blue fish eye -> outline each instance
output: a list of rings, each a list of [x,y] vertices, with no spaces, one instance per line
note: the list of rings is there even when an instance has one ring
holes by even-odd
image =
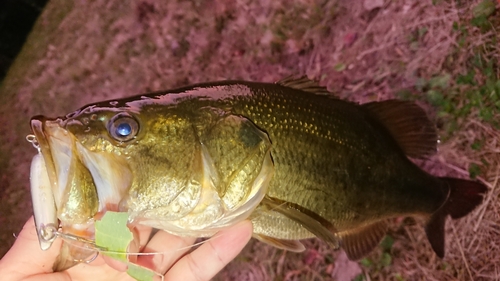
[[[116,115],[109,121],[108,126],[108,131],[111,137],[116,140],[122,142],[126,142],[135,138],[139,130],[139,125],[135,118],[125,113],[121,113]]]
[[[131,134],[132,132],[132,128],[130,124],[126,123],[121,123],[116,127],[116,131],[117,135],[124,137],[125,137]]]

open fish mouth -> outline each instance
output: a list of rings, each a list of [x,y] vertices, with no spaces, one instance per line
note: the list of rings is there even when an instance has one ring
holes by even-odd
[[[73,134],[65,128],[67,121],[60,119],[47,119],[41,115],[31,119],[31,126],[33,133],[28,140],[32,142],[39,152],[33,159],[31,169],[31,189],[35,221],[41,249],[45,250],[49,248],[55,238],[56,231],[61,227],[64,233],[68,233],[86,238],[92,239],[94,231],[93,227],[95,214],[108,210],[119,211],[120,204],[126,205],[120,201],[126,200],[126,194],[131,183],[132,176],[129,167],[122,158],[116,155],[91,151],[78,142]]]
[[[75,154],[75,143],[71,134],[61,126],[62,120],[48,120],[32,119],[31,124],[32,129],[39,146],[39,151],[45,163],[53,194],[57,208],[59,209],[63,194],[67,185],[70,175],[72,165],[75,158],[79,158]]]
[[[45,128],[47,125],[55,130],[63,130],[57,121],[49,121],[42,117],[36,117],[31,120],[31,127],[34,135],[28,136],[28,141],[32,142],[39,152],[32,160],[30,176],[32,199],[34,213],[35,223],[41,249],[45,250],[49,249],[56,236],[56,232],[59,227],[59,222],[57,216],[57,210],[56,201],[60,199],[61,192],[58,192],[60,183],[67,181],[69,174],[67,169],[59,169],[60,173],[57,173],[56,164]],[[71,141],[71,137],[67,134],[59,134],[60,138],[53,142],[56,148],[60,153],[56,154],[57,163],[61,166],[68,162],[71,155]]]

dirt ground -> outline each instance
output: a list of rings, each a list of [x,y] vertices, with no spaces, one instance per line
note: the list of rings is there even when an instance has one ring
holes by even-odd
[[[499,3],[491,1],[400,0],[396,1],[382,0],[349,1],[345,0],[245,0],[229,1],[217,0],[127,1],[109,0],[79,1],[51,0],[38,21],[24,48],[0,88],[0,121],[2,132],[0,139],[0,239],[2,256],[12,243],[23,223],[31,214],[29,187],[29,162],[35,151],[25,138],[29,131],[29,120],[32,115],[62,116],[87,103],[213,80],[233,79],[272,82],[293,74],[305,74],[321,83],[342,98],[363,102],[403,97],[418,100],[439,126],[442,139],[437,156],[419,164],[436,175],[466,178],[473,174],[490,188],[484,204],[466,218],[447,223],[446,257],[441,260],[434,255],[425,237],[421,221],[401,218],[393,221],[389,235],[375,252],[359,262],[349,262],[342,252],[334,251],[317,239],[306,241],[306,251],[300,254],[285,252],[252,240],[239,257],[217,276],[219,280],[500,280],[500,236],[497,181],[500,170],[499,132],[494,122],[500,105],[488,101],[500,99],[499,54]],[[469,93],[480,93],[493,77],[493,89],[480,96],[479,106],[469,99]],[[471,69],[476,71],[471,83],[461,84]],[[471,64],[470,59],[480,56],[480,64]],[[463,114],[455,111],[465,107],[471,109]]]

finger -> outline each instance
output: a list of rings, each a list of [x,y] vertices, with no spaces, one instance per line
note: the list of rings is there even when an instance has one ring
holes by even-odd
[[[52,266],[59,252],[60,242],[56,239],[50,249],[43,251],[40,248],[33,217],[31,217],[26,223],[21,231],[12,247],[0,262],[0,276],[6,280],[20,280],[33,275],[48,273],[52,272]],[[43,280],[70,280],[66,273],[59,273],[51,276],[52,279],[43,277]],[[42,277],[33,276],[30,280],[35,280]]]
[[[134,238],[138,240],[138,248],[133,249],[133,250],[138,252],[142,250],[146,245],[149,241],[153,232],[154,231],[152,227],[148,226],[140,225],[135,225],[132,230],[134,233]],[[133,252],[131,248],[129,252]]]
[[[228,263],[237,256],[247,243],[252,236],[252,223],[248,221],[244,221],[232,227],[218,233],[195,251],[185,256],[174,265],[165,275],[165,280],[209,280],[216,274]]]
[[[163,231],[158,231],[152,238],[143,249],[143,253],[159,253],[154,255],[142,255],[138,257],[138,264],[154,270],[157,272],[162,273],[166,272],[176,261],[188,251],[196,239],[197,238],[175,236]]]
[[[152,228],[147,226],[137,225],[138,226],[133,226],[131,230],[134,235],[134,240],[130,244],[127,251],[129,253],[128,257],[129,261],[133,263],[137,263],[138,256],[136,254],[140,252],[146,245],[152,232]],[[118,271],[123,272],[127,270],[128,266],[126,263],[107,256],[104,253],[102,256],[105,262],[112,268]]]
[[[45,273],[39,274],[20,279],[18,280],[29,281],[70,281],[72,280],[70,276],[65,272],[58,272],[56,273],[47,274]]]

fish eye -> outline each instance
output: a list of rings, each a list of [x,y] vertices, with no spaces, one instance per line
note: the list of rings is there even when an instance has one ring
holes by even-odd
[[[118,141],[125,142],[134,139],[137,134],[139,130],[139,125],[135,118],[124,113],[115,115],[109,122],[108,125],[108,132],[114,139]]]

